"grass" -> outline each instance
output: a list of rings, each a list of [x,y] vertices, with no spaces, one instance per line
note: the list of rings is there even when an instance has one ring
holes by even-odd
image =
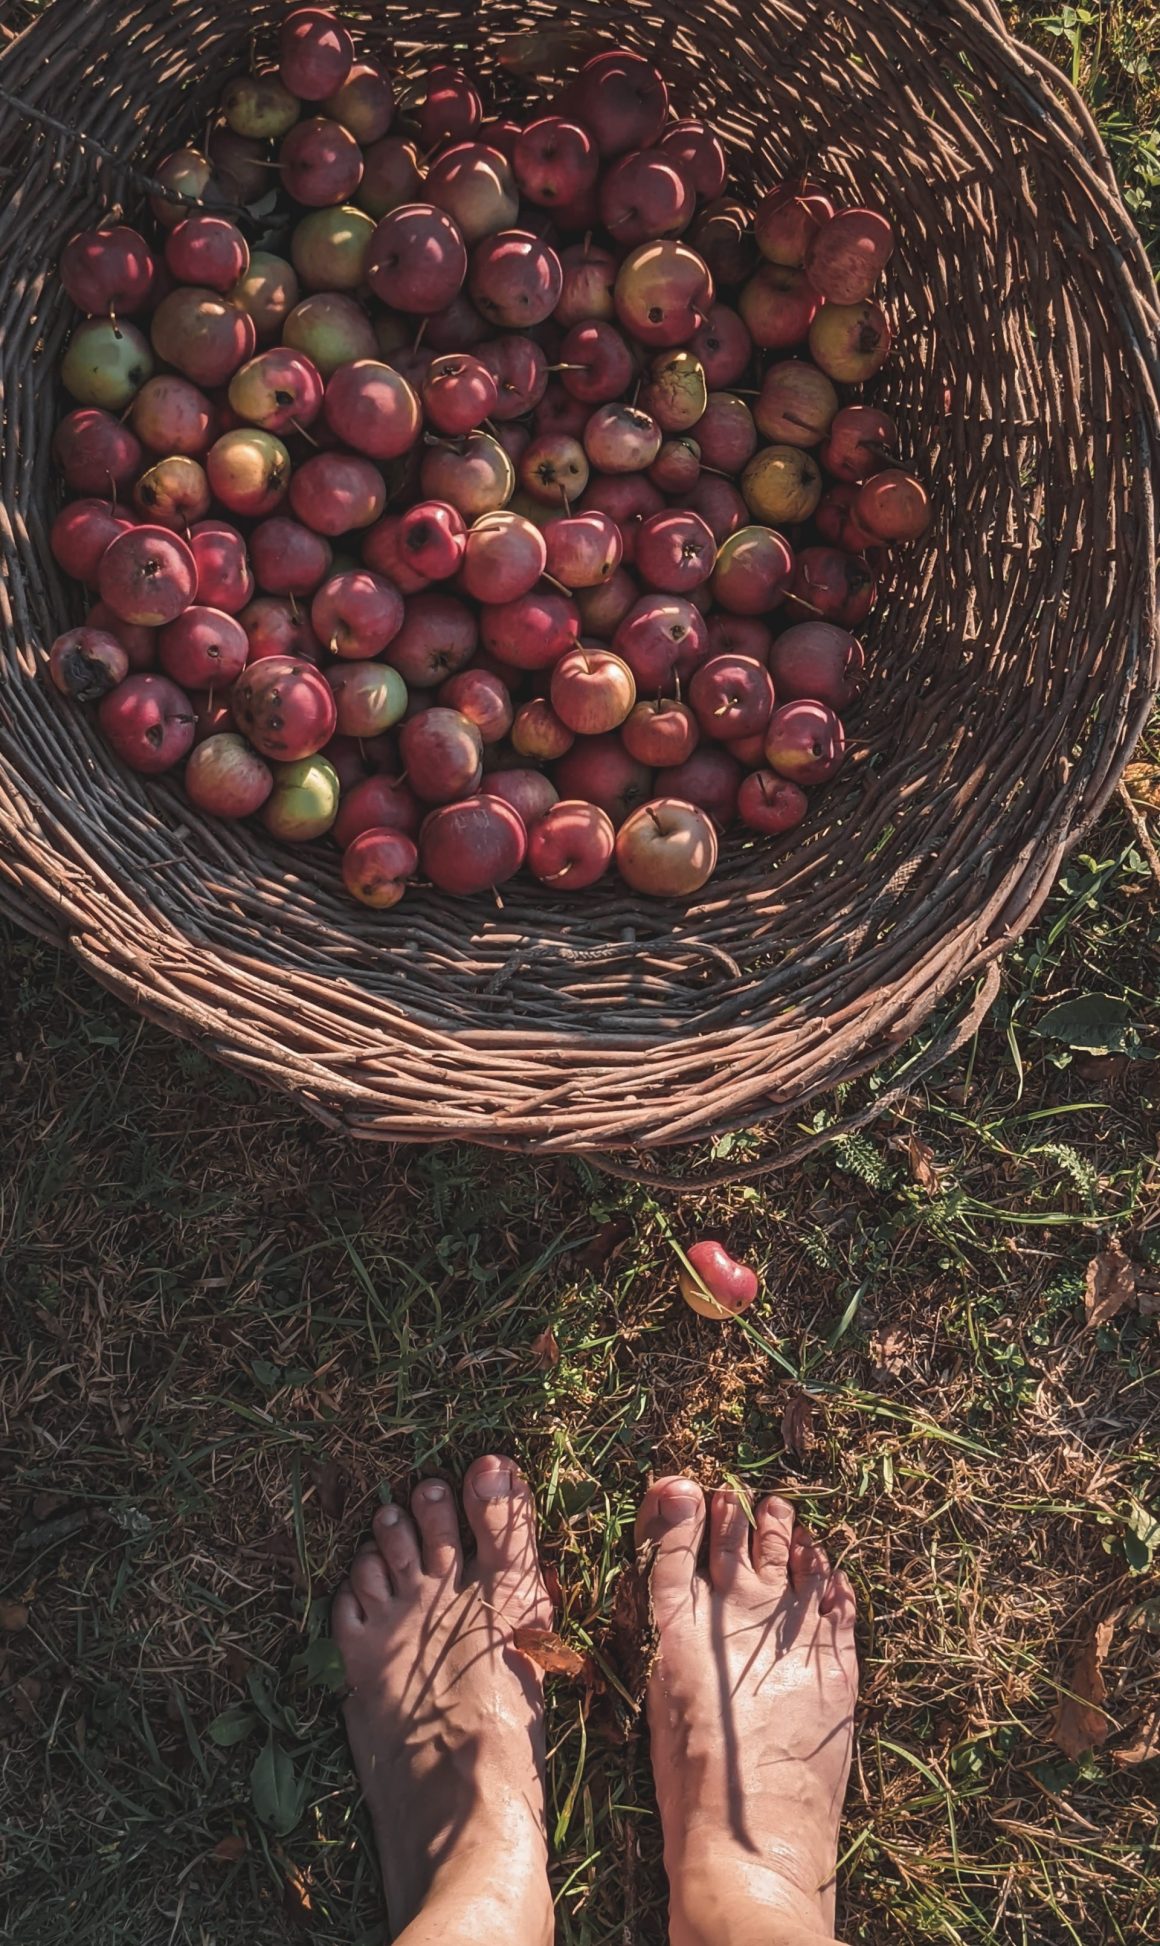
[[[533,1479],[570,1639],[594,1650],[610,1674],[603,1693],[552,1689],[550,1785],[560,1937],[569,1946],[653,1946],[664,1938],[663,1877],[641,1724],[619,1698],[611,1616],[636,1500],[653,1469],[788,1488],[828,1536],[859,1587],[865,1678],[859,1753],[845,1824],[844,1931],[867,1946],[924,1939],[954,1946],[1123,1946],[1160,1935],[1154,1767],[1116,1761],[1155,1701],[1160,1662],[1158,1325],[1130,1309],[1094,1331],[1084,1323],[1084,1267],[1116,1235],[1153,1291],[1159,1282],[1160,888],[1119,800],[1064,874],[1038,928],[1006,961],[1002,999],[974,1044],[892,1114],[785,1182],[770,1177],[685,1204],[626,1186],[572,1160],[518,1166],[457,1147],[425,1152],[354,1148],[140,1023],[45,947],[0,929],[0,1068],[7,1153],[0,1183],[0,1884],[0,1934],[28,1946],[260,1946],[299,1939],[360,1945],[382,1937],[376,1873],[338,1722],[326,1603],[380,1495],[495,1445],[517,1452]],[[1113,7],[1023,21],[1095,101],[1149,243],[1158,240],[1154,15]],[[723,1232],[762,1268],[766,1293],[748,1328],[701,1323],[674,1300],[675,1247],[695,1227]],[[1077,1646],[1110,1616],[1106,1745],[1074,1762],[1052,1741],[1052,1719]],[[1138,807],[1160,809],[1160,741],[1132,776]]]

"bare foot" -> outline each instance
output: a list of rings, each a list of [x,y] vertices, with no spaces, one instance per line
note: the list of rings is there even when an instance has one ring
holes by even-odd
[[[411,1500],[412,1519],[393,1505],[378,1510],[373,1539],[359,1554],[333,1605],[332,1628],[350,1684],[345,1721],[359,1777],[373,1820],[391,1924],[413,1946],[439,1941],[439,1946],[541,1946],[553,1936],[553,1911],[546,1871],[542,1686],[537,1671],[510,1644],[515,1627],[551,1625],[551,1605],[540,1574],[531,1494],[512,1461],[486,1456],[466,1473],[462,1503],[478,1549],[470,1569],[464,1570],[453,1494],[440,1480],[420,1483]]]
[[[645,1496],[637,1521],[637,1542],[656,1546],[651,1586],[660,1647],[648,1697],[653,1762],[672,1900],[671,1938],[675,1946],[785,1946],[833,1938],[838,1831],[850,1763],[857,1676],[853,1591],[780,1498],[763,1500],[752,1523],[738,1495],[722,1489],[712,1496],[707,1576],[697,1566],[705,1525],[705,1495],[691,1479],[667,1478]]]

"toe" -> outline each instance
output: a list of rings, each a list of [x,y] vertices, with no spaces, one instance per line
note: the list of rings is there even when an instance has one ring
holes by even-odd
[[[752,1540],[752,1554],[753,1566],[763,1581],[783,1586],[787,1580],[791,1545],[794,1527],[794,1512],[790,1503],[776,1496],[768,1496],[758,1505]]]
[[[820,1610],[823,1615],[833,1620],[839,1628],[852,1631],[856,1621],[856,1599],[853,1586],[843,1571],[837,1570],[831,1576],[820,1600]]]
[[[791,1586],[799,1597],[820,1601],[831,1576],[830,1565],[824,1549],[816,1542],[808,1530],[799,1524],[794,1526],[789,1559],[789,1571]]]
[[[364,1616],[369,1620],[380,1614],[390,1604],[392,1589],[385,1561],[374,1543],[370,1541],[360,1549],[352,1564],[350,1575],[350,1587]]]
[[[690,1602],[697,1577],[697,1561],[705,1523],[705,1503],[703,1491],[695,1481],[679,1476],[669,1476],[655,1483],[644,1497],[636,1521],[637,1548],[650,1542],[656,1550],[651,1579],[652,1596],[659,1622],[677,1606]]]
[[[411,1500],[411,1511],[421,1538],[423,1570],[430,1577],[457,1587],[461,1569],[461,1555],[458,1519],[451,1490],[441,1479],[428,1479],[417,1486]]]
[[[488,1455],[474,1462],[465,1476],[463,1498],[466,1517],[475,1537],[478,1553],[478,1569],[482,1575],[529,1578],[539,1574],[534,1505],[531,1494],[515,1463],[508,1458]]]
[[[414,1591],[421,1577],[421,1564],[418,1540],[412,1523],[399,1507],[389,1503],[379,1508],[372,1523],[376,1550],[389,1571],[390,1582],[396,1595]]]
[[[346,1643],[358,1641],[366,1625],[366,1616],[348,1579],[338,1589],[332,1601],[330,1616],[330,1633],[337,1647],[343,1653]]]
[[[709,1564],[710,1580],[715,1587],[724,1590],[734,1585],[739,1576],[751,1574],[750,1550],[751,1510],[749,1501],[730,1489],[722,1488],[713,1493],[710,1510],[710,1535]]]

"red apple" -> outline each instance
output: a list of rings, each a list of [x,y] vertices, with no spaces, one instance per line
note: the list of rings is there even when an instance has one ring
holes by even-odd
[[[354,61],[354,44],[348,31],[331,11],[320,8],[299,8],[285,17],[280,28],[278,42],[279,76],[284,87],[292,94],[306,100],[322,100],[342,87],[349,77]]]
[[[616,863],[622,877],[633,890],[656,897],[686,897],[701,889],[715,870],[718,854],[717,836],[708,814],[693,805],[668,796],[647,802],[627,817],[616,836]]]
[[[665,771],[663,781],[667,792],[672,796],[695,805],[707,813],[720,831],[725,831],[732,823],[736,815],[739,790],[743,773],[740,765],[734,757],[718,744],[702,743],[684,763]]]
[[[422,431],[422,412],[416,391],[401,374],[390,365],[374,359],[359,358],[341,365],[331,376],[326,388],[324,410],[327,424],[347,446],[376,460],[393,460],[412,450]]]
[[[260,810],[273,790],[274,778],[270,767],[238,734],[225,733],[212,735],[197,745],[190,757],[183,778],[186,794],[195,807],[213,815],[229,819],[245,818]]]
[[[355,837],[344,852],[342,867],[343,882],[347,890],[363,904],[377,910],[389,910],[401,900],[418,866],[418,851],[411,839],[396,830],[371,828]]]
[[[66,416],[57,429],[53,441],[53,455],[71,492],[80,495],[113,498],[131,486],[144,462],[143,446],[126,425],[110,414],[95,408],[79,408]]]
[[[740,291],[738,309],[754,343],[764,349],[787,349],[803,343],[819,308],[819,297],[801,270],[766,261]]]
[[[403,678],[409,688],[432,689],[468,665],[478,644],[477,616],[463,602],[440,590],[417,594],[407,601],[402,627],[390,645],[387,659]]]
[[[187,543],[174,533],[160,526],[141,526],[121,534],[108,545],[100,559],[97,582],[101,599],[124,621],[153,629],[174,620],[193,602],[198,578],[195,559]]]
[[[708,636],[704,618],[688,599],[675,595],[653,594],[641,598],[617,629],[613,641],[614,651],[629,665],[640,693],[647,698],[672,692],[675,678],[687,678],[708,653]]]
[[[457,509],[442,502],[432,500],[418,502],[401,515],[398,542],[403,557],[429,582],[445,581],[455,574],[464,556],[467,530]]]
[[[450,437],[461,437],[482,425],[494,411],[498,398],[498,386],[492,373],[481,360],[466,354],[446,354],[433,360],[422,382],[421,394],[424,411],[429,424],[438,432]]]
[[[647,470],[649,480],[664,494],[683,500],[694,489],[701,475],[700,447],[688,433],[664,440],[656,459]]]
[[[477,344],[476,355],[490,372],[496,384],[497,395],[489,416],[500,423],[525,415],[539,405],[548,387],[548,364],[544,353],[531,337],[521,334],[509,334],[499,338],[491,338]]]
[[[344,790],[341,805],[333,826],[333,836],[343,849],[365,830],[386,828],[395,830],[413,839],[417,837],[424,812],[417,799],[404,782],[385,774],[377,774],[363,777]]]
[[[688,594],[709,580],[716,560],[717,546],[710,528],[700,516],[686,511],[667,511],[652,516],[642,524],[637,539],[634,563],[646,587],[670,593]]]
[[[567,507],[583,493],[589,478],[588,458],[583,448],[574,438],[565,435],[547,434],[532,439],[520,458],[518,469],[519,482],[525,493],[544,506]]]
[[[842,724],[833,710],[823,703],[813,700],[800,700],[784,704],[775,710],[769,722],[765,745],[766,760],[770,768],[800,785],[821,784],[833,777],[842,764],[845,753],[845,739]]]
[[[631,247],[660,237],[678,236],[689,224],[695,207],[695,192],[687,171],[669,151],[659,148],[636,150],[622,156],[605,171],[599,187],[598,206],[602,226],[619,245]]]
[[[808,800],[798,785],[780,777],[770,769],[756,769],[743,779],[738,796],[738,817],[748,828],[764,835],[778,835],[797,826],[807,813]]]
[[[381,471],[367,459],[350,454],[319,452],[294,471],[290,484],[290,504],[299,521],[319,534],[335,537],[372,525],[383,512],[387,491]]]
[[[158,357],[196,385],[210,388],[227,383],[237,369],[255,353],[256,329],[253,318],[229,297],[204,288],[182,286],[165,297],[154,314],[151,327],[152,345]]]
[[[566,247],[561,253],[563,288],[553,315],[556,322],[566,329],[590,319],[611,320],[615,315],[613,292],[618,268],[617,259],[608,251],[586,241]]]
[[[400,755],[408,783],[416,796],[427,804],[444,804],[469,796],[478,789],[482,773],[482,740],[477,726],[457,711],[435,705],[404,721],[399,733]]]
[[[508,603],[483,606],[480,618],[480,633],[484,648],[504,662],[523,669],[548,669],[577,644],[579,633],[579,612],[572,598],[550,589],[536,588],[528,594]]]
[[[660,449],[663,437],[660,427],[650,414],[621,400],[598,406],[588,420],[583,436],[584,450],[593,467],[603,473],[616,475],[642,471],[652,464]]]
[[[224,521],[208,520],[197,524],[190,530],[189,543],[197,568],[195,599],[200,605],[237,614],[252,600],[255,592],[254,578],[250,570],[245,542],[238,530]]]
[[[132,316],[145,309],[152,295],[157,265],[146,239],[129,226],[115,225],[79,232],[68,241],[60,257],[59,276],[68,298],[82,311],[91,315]]]
[[[567,332],[560,347],[559,360],[563,385],[572,396],[590,405],[603,404],[617,399],[630,387],[636,367],[636,360],[627,342],[615,325],[603,320],[590,320],[577,325]]]
[[[321,648],[305,612],[285,600],[264,596],[250,603],[237,617],[248,635],[250,664],[271,657],[285,657],[317,663],[321,655]]]
[[[130,670],[129,658],[121,644],[112,633],[89,626],[68,630],[55,640],[49,654],[49,675],[58,692],[74,701],[84,703],[98,701],[127,677]]]
[[[358,205],[378,221],[395,208],[415,202],[423,185],[419,153],[413,142],[401,136],[388,136],[367,147],[364,156],[364,175],[356,195]]]
[[[232,688],[231,709],[237,727],[263,755],[289,765],[311,757],[322,749],[337,729],[337,712],[333,693],[319,672],[307,661],[289,656],[268,656],[249,664]]]
[[[132,510],[102,499],[88,498],[69,503],[59,511],[50,530],[49,540],[53,557],[66,574],[92,587],[97,585],[102,560],[112,542],[133,530],[135,524]]]
[[[688,350],[700,361],[708,387],[712,390],[727,390],[742,379],[749,367],[754,350],[748,330],[739,314],[729,306],[715,302],[709,308],[702,322],[688,343]]]
[[[392,209],[379,222],[371,248],[366,278],[375,296],[395,310],[423,314],[443,310],[459,292],[467,273],[468,259],[465,244],[457,224],[445,211],[427,203],[411,203]],[[492,238],[477,247],[486,250]]]
[[[811,621],[791,627],[774,642],[770,655],[770,673],[779,698],[784,702],[807,699],[828,705],[833,711],[844,709],[861,694],[864,658],[861,644],[845,630],[822,621]]]
[[[713,281],[706,262],[687,244],[665,239],[638,245],[621,263],[613,293],[617,316],[631,335],[648,346],[665,347],[686,344],[704,319],[713,298]]]
[[[236,618],[223,611],[200,605],[192,605],[160,631],[158,646],[159,661],[164,673],[186,690],[223,689],[233,683],[246,666],[249,646],[245,629]]]
[[[549,208],[565,206],[594,188],[600,168],[599,151],[587,129],[558,115],[549,115],[529,123],[515,138],[512,150],[512,166],[521,194],[532,204]]]
[[[616,733],[582,738],[555,764],[554,781],[562,798],[586,800],[602,808],[615,826],[619,826],[633,808],[648,799],[652,788],[652,771],[631,756]]]
[[[257,581],[263,591],[270,594],[311,595],[329,573],[333,556],[329,542],[320,534],[285,516],[278,515],[256,526],[250,537],[250,552]]]
[[[752,274],[758,262],[758,251],[753,233],[751,211],[732,195],[726,194],[709,202],[697,215],[688,233],[688,240],[704,259],[715,283],[720,286],[734,286],[744,283]]]
[[[555,665],[551,673],[550,692],[552,705],[562,722],[578,735],[599,735],[617,728],[625,721],[636,701],[635,683],[630,669],[617,655],[605,649],[579,647],[565,654]]]
[[[470,667],[443,682],[436,693],[439,705],[457,710],[476,726],[485,747],[499,742],[507,736],[513,725],[514,709],[510,691],[502,679],[489,671]]]
[[[516,475],[511,460],[495,438],[483,432],[475,432],[452,444],[440,442],[427,447],[420,464],[419,485],[424,496],[448,502],[468,521],[504,507],[514,491]]]
[[[730,535],[748,523],[749,515],[745,502],[733,482],[703,471],[688,497],[689,510],[698,513],[710,528],[719,548]]]
[[[709,393],[705,411],[695,428],[695,436],[701,451],[702,464],[732,475],[739,474],[757,449],[758,437],[752,414],[744,400],[734,394],[723,392]]]
[[[420,836],[420,856],[423,869],[439,889],[460,896],[469,896],[493,889],[516,874],[526,855],[527,833],[523,821],[511,805],[495,794],[482,794],[434,811],[425,819]]]
[[[707,659],[694,673],[689,688],[689,700],[704,735],[721,743],[765,733],[774,705],[774,686],[767,669],[758,661],[731,655],[721,655]]]
[[[920,538],[930,526],[932,515],[929,495],[923,483],[914,476],[900,470],[891,469],[873,474],[860,488],[851,508],[853,521],[882,544],[895,544]]]
[[[562,293],[563,270],[556,252],[539,238],[523,230],[509,229],[484,239],[472,249],[468,278],[469,293],[478,310],[495,325],[524,332],[550,317]]]
[[[544,534],[530,521],[516,513],[501,510],[479,517],[467,532],[459,580],[466,594],[477,600],[503,604],[529,594],[540,578],[547,563],[547,546]]]
[[[553,761],[566,754],[575,742],[575,733],[561,719],[550,702],[542,698],[536,698],[523,704],[515,714],[511,734],[512,746],[519,755],[540,761]]]
[[[155,665],[157,636],[155,629],[128,624],[119,617],[102,601],[91,606],[85,619],[85,627],[113,637],[125,653],[130,671],[137,672],[150,669]]]
[[[794,564],[793,552],[781,534],[764,525],[748,525],[739,529],[724,541],[719,550],[712,580],[713,595],[721,606],[736,614],[756,616],[764,615],[778,606],[792,575]]]
[[[194,709],[187,694],[166,676],[146,673],[130,675],[102,698],[98,706],[98,718],[102,732],[118,757],[131,768],[146,775],[158,775],[172,768],[187,755],[193,744],[195,730]]]
[[[443,150],[430,167],[425,185],[427,199],[452,217],[469,247],[487,236],[513,227],[519,215],[519,195],[508,159],[501,152],[479,141],[457,143]]]
[[[621,738],[630,756],[650,768],[664,769],[685,763],[697,746],[700,734],[697,721],[692,711],[685,704],[670,698],[657,698],[638,703],[623,724]]]
[[[760,1292],[759,1280],[751,1267],[733,1258],[719,1241],[705,1240],[694,1243],[686,1253],[688,1266],[682,1265],[678,1276],[681,1293],[688,1305],[701,1316],[718,1321],[740,1314],[751,1306]]]
[[[314,117],[297,123],[283,139],[279,151],[279,169],[284,190],[296,202],[312,209],[347,203],[360,186],[364,168],[362,152],[353,135],[339,122],[323,117]]]
[[[830,304],[854,305],[869,297],[894,249],[894,232],[888,220],[878,212],[863,208],[844,208],[819,225],[806,248],[804,267],[812,287]]]
[[[677,121],[666,128],[659,142],[659,150],[670,155],[679,163],[699,198],[710,200],[720,195],[725,185],[727,170],[727,161],[724,147],[715,130],[703,121],[689,119]]]
[[[766,439],[783,444],[806,447],[816,446],[826,437],[839,408],[838,394],[830,380],[814,366],[803,360],[793,359],[778,362],[767,368],[753,413],[758,430]]]
[[[197,212],[187,215],[169,231],[165,245],[165,262],[172,276],[180,283],[196,285],[227,294],[249,268],[249,248],[240,230],[226,218],[210,213]]]
[[[561,891],[578,891],[595,884],[608,870],[615,851],[615,830],[607,814],[596,805],[575,799],[556,802],[529,832],[527,858],[529,870],[541,883]]]
[[[824,470],[840,481],[860,483],[874,473],[884,470],[898,453],[898,436],[895,421],[873,406],[856,404],[840,408],[831,422],[828,438],[820,449],[818,457]]]
[[[617,156],[631,149],[646,148],[660,137],[668,107],[668,89],[658,70],[640,56],[621,48],[594,55],[565,92],[566,111],[591,133],[603,157]]]
[[[576,598],[580,611],[582,632],[585,637],[611,641],[617,629],[640,597],[639,586],[624,568],[616,568],[606,583],[577,591]]]
[[[431,150],[448,143],[463,141],[476,132],[482,120],[482,104],[477,90],[469,77],[460,70],[449,65],[435,65],[428,71],[424,96],[412,111],[424,149]]]
[[[547,574],[570,590],[592,587],[608,581],[622,560],[623,544],[620,528],[609,515],[596,509],[553,519],[546,524],[542,534],[546,545]]]
[[[496,797],[508,804],[518,813],[529,835],[558,800],[558,794],[551,780],[541,772],[530,768],[496,770],[485,776],[481,786],[482,795]]]
[[[740,655],[768,666],[772,639],[771,627],[757,617],[738,615],[722,610],[714,610],[707,618],[710,653],[714,655],[731,654]]]
[[[304,353],[277,347],[261,352],[235,373],[230,383],[228,396],[231,409],[238,417],[274,434],[298,431],[313,424],[322,409],[324,390],[321,374]]]
[[[349,660],[364,660],[381,654],[398,635],[404,620],[404,603],[393,583],[366,569],[343,571],[324,582],[312,599],[311,623],[319,639],[334,655]]]
[[[176,456],[170,459],[157,462],[142,473],[133,491],[133,506],[145,520],[186,532],[191,524],[200,521],[208,512],[211,500],[210,486],[206,473],[197,461],[183,456]]]
[[[820,617],[844,627],[853,627],[865,619],[874,603],[876,584],[873,572],[861,556],[835,547],[811,547],[801,551],[797,556],[786,604],[786,614]]]

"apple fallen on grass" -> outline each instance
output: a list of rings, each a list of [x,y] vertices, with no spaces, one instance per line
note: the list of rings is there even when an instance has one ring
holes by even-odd
[[[723,1244],[716,1240],[700,1240],[689,1247],[679,1271],[679,1286],[686,1303],[699,1315],[719,1322],[738,1315],[748,1309],[759,1295],[760,1285],[756,1272],[748,1265],[732,1257]]]

